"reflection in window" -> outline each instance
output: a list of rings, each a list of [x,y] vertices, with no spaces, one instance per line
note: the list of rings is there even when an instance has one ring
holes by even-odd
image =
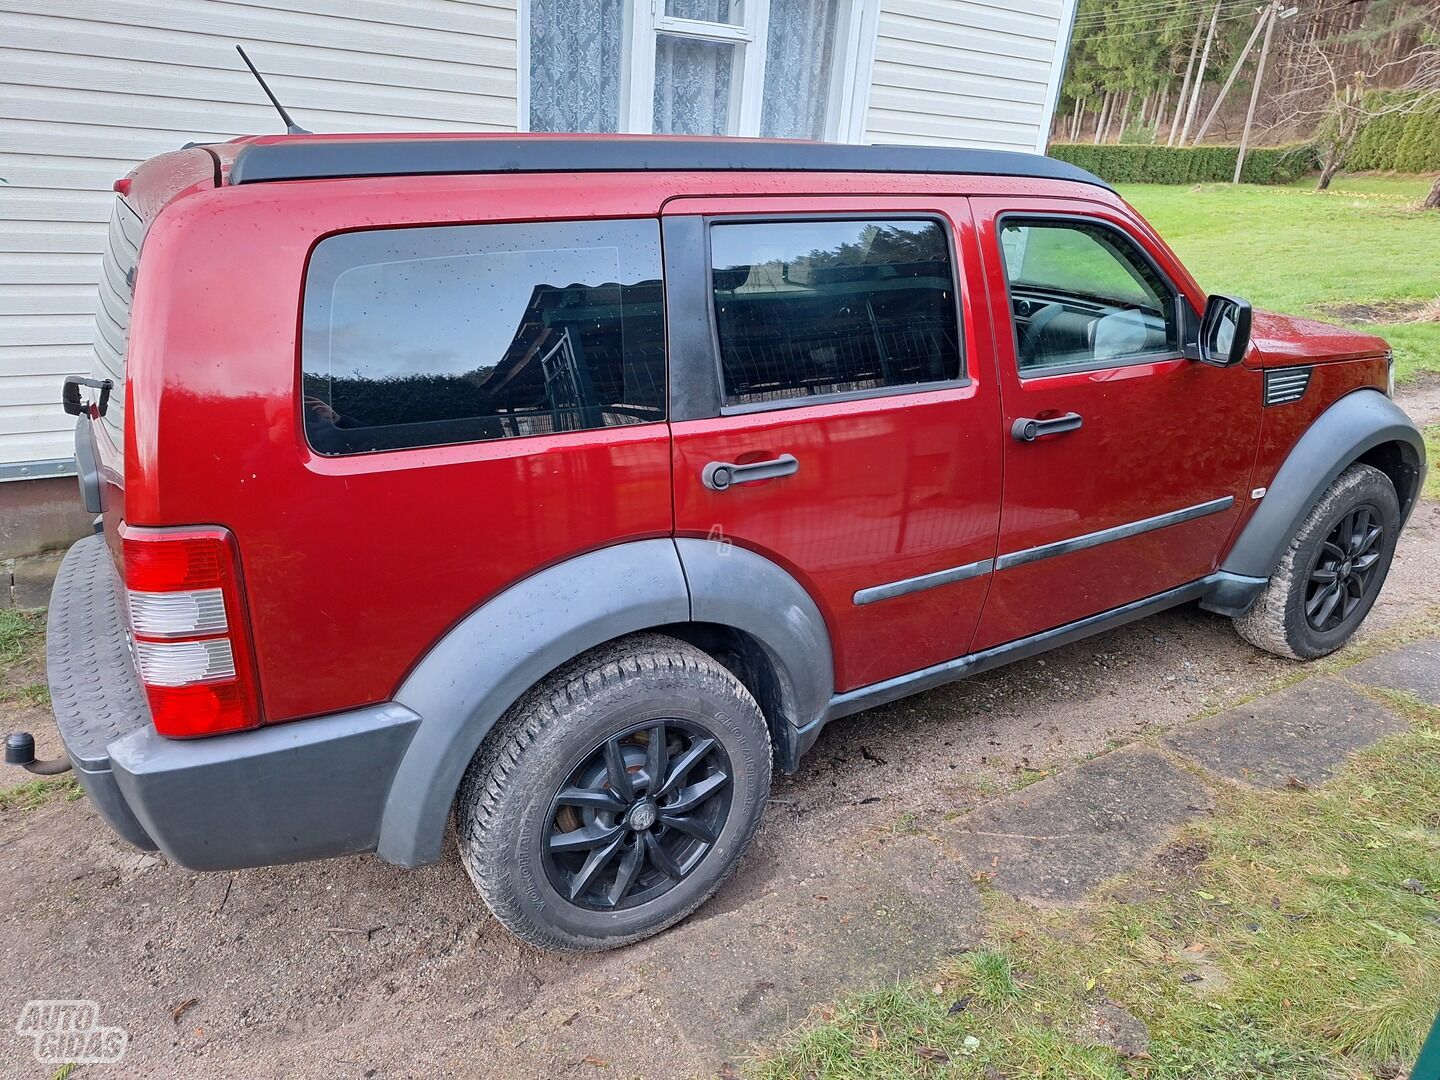
[[[317,247],[307,276],[303,328],[304,415],[309,443],[320,453],[337,454],[564,432],[662,420],[664,416],[663,308],[658,229],[654,221],[594,221],[367,231],[329,237]]]
[[[713,293],[727,403],[744,404],[953,380],[961,371],[953,273],[944,229],[934,221],[831,221],[715,225],[711,231]]]
[[[1170,287],[1126,238],[1110,228],[1085,222],[1009,221],[1001,229],[1000,244],[1009,283],[1016,337],[1018,367],[1022,373],[1059,367],[1114,364],[1175,352],[1178,348],[1178,325]]]

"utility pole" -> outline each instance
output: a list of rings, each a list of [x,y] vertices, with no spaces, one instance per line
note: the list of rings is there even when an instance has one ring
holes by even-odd
[[[1217,0],[1211,18],[1193,87],[1192,95],[1188,105],[1183,126],[1177,144],[1183,147],[1196,115],[1199,103],[1203,95],[1204,77],[1210,51],[1215,37],[1219,13],[1224,0]],[[1197,135],[1196,142],[1200,141]]]
[[[1274,12],[1274,7],[1267,7],[1262,12],[1252,32],[1228,76],[1199,131],[1195,136],[1194,145],[1198,145],[1205,135],[1218,112],[1256,40],[1269,23]]]
[[[1251,129],[1264,75],[1266,63],[1275,25],[1279,18],[1278,7],[1278,0],[1272,0],[1262,46],[1253,83],[1252,92],[1245,120],[1232,183],[1239,183],[1248,146]]]

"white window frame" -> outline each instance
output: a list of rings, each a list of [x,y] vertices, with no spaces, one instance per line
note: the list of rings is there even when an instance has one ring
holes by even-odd
[[[737,45],[739,54],[738,77],[732,77],[731,136],[759,137],[767,50],[770,0],[744,0],[742,23],[726,24],[663,15],[664,0],[626,0],[626,52],[621,77],[618,128],[621,133],[653,134],[655,61],[658,35],[662,34]],[[826,141],[856,143],[863,141],[871,88],[880,0],[840,0],[824,135]],[[517,0],[517,131],[529,131],[530,67],[530,0]]]

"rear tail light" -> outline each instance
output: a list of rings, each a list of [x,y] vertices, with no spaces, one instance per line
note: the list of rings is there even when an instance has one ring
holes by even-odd
[[[231,533],[223,528],[151,529],[122,526],[126,589],[138,671],[146,689],[156,730],[169,737],[195,737],[257,727],[261,720],[255,666],[241,590],[238,553]]]

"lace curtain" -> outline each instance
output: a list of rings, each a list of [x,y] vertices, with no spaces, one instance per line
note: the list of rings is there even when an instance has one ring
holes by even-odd
[[[836,34],[838,0],[771,0],[764,90],[762,99],[760,136],[772,138],[824,139]]]
[[[654,132],[667,134],[722,135],[733,133],[731,112],[732,82],[739,49],[733,44],[662,34],[657,36],[654,96]]]
[[[625,62],[624,11],[627,0],[530,0],[530,126],[533,131],[617,131],[621,66]],[[838,0],[771,0],[760,134],[764,137],[820,139],[824,137],[835,48]],[[653,112],[655,133],[723,135],[736,132],[742,45],[660,32],[656,37]],[[669,15],[719,22],[739,23],[741,0],[666,0],[663,10]]]
[[[530,130],[542,132],[616,132],[618,125],[621,66],[624,61],[624,0],[530,0]]]

